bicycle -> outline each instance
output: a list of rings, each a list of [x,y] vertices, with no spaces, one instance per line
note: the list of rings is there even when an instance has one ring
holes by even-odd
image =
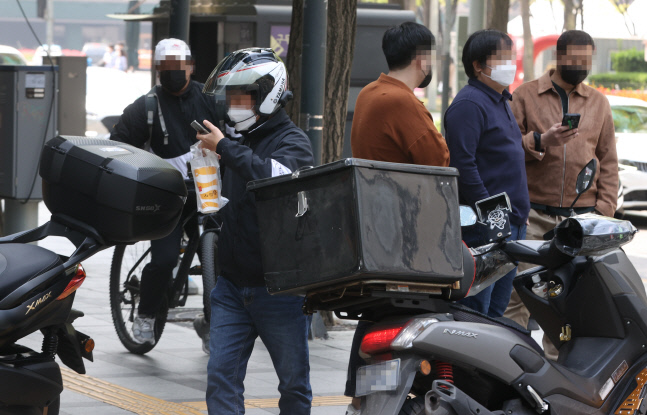
[[[214,287],[219,272],[217,260],[217,243],[221,224],[218,214],[202,214],[196,211],[183,220],[183,226],[197,216],[199,231],[193,238],[187,236],[185,231],[182,239],[180,257],[160,308],[155,316],[155,345],[135,341],[132,332],[132,324],[137,312],[140,297],[139,288],[140,276],[144,267],[150,260],[150,241],[139,242],[132,245],[117,245],[114,250],[110,274],[110,305],[113,322],[119,339],[126,349],[135,354],[144,354],[153,349],[161,337],[166,323],[169,309],[184,306],[188,297],[189,275],[201,275],[203,282],[203,302],[206,315],[210,315],[210,292]],[[200,248],[201,265],[193,265],[194,257]],[[195,197],[195,192],[190,189],[188,197]],[[189,183],[186,188],[193,189],[193,182]]]

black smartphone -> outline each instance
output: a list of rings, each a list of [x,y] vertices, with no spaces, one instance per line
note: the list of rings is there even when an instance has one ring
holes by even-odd
[[[578,113],[566,113],[563,117],[562,122],[562,126],[568,126],[570,130],[571,129],[578,128],[580,119],[580,114]]]
[[[195,120],[191,122],[191,126],[198,132],[202,134],[208,134],[211,132],[206,128],[202,125],[202,124]]]

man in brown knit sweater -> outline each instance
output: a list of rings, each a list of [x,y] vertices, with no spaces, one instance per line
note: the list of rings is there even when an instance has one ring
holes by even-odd
[[[379,78],[362,89],[357,99],[351,133],[351,145],[353,157],[379,161],[437,166],[445,167],[449,165],[449,151],[442,135],[437,131],[430,113],[412,92],[416,87],[424,88],[430,83],[432,76],[432,52],[435,42],[433,34],[424,26],[413,22],[406,22],[386,30],[382,42],[382,48],[386,58],[389,70],[389,74],[381,74]],[[345,395],[353,397],[353,401],[348,407],[345,415],[359,415],[361,400],[355,396],[355,378],[357,368],[365,363],[358,354],[361,341],[370,323],[359,321],[351,350]]]
[[[439,166],[449,166],[449,151],[442,135],[437,131],[431,115],[422,102],[412,93],[416,87],[423,88],[430,84],[432,73],[432,49],[435,41],[432,34],[425,26],[415,23],[407,22],[390,29],[384,34],[382,45],[389,69],[388,74],[381,74],[379,78],[362,89],[357,99],[351,131],[351,144],[353,157],[382,161]]]

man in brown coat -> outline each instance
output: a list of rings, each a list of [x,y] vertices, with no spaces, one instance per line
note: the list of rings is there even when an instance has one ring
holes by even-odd
[[[448,167],[449,163],[449,151],[444,138],[437,130],[430,113],[414,94],[415,87],[424,88],[429,84],[432,78],[432,49],[435,43],[434,35],[423,25],[411,22],[406,22],[386,30],[382,40],[382,47],[389,70],[388,74],[381,74],[379,78],[362,89],[357,99],[351,133],[352,157],[381,161]],[[361,398],[355,397],[356,369],[365,363],[359,355],[360,343],[370,323],[360,321],[353,339],[345,395],[353,397],[353,401],[348,407],[345,415],[360,415]]]
[[[557,68],[549,71],[538,79],[522,85],[514,91],[511,107],[523,136],[523,146],[526,153],[526,169],[531,208],[527,230],[527,239],[541,240],[544,234],[552,229],[571,213],[569,208],[576,197],[576,178],[581,169],[594,157],[599,161],[596,179],[590,190],[582,195],[575,206],[575,213],[595,212],[612,218],[616,209],[618,185],[618,166],[612,113],[607,99],[598,91],[582,83],[590,71],[595,47],[593,39],[583,31],[571,30],[563,33],[557,41]],[[528,325],[529,313],[514,290],[509,305],[504,316],[512,319],[524,327]],[[571,129],[567,126],[562,126],[562,118],[565,113],[579,113],[581,117],[577,128]],[[556,358],[557,351],[544,336],[544,348],[548,357]],[[530,268],[521,264],[518,271]]]

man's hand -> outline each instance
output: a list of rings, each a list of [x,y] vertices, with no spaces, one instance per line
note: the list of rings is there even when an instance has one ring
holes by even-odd
[[[550,129],[541,135],[541,148],[564,145],[570,141],[578,136],[578,128],[571,129],[567,126],[562,126],[561,123],[558,123],[553,125]]]
[[[218,144],[224,136],[220,130],[214,125],[207,120],[204,120],[203,123],[205,127],[211,131],[209,134],[205,134],[197,133],[196,138],[202,142],[204,147],[215,152]]]

